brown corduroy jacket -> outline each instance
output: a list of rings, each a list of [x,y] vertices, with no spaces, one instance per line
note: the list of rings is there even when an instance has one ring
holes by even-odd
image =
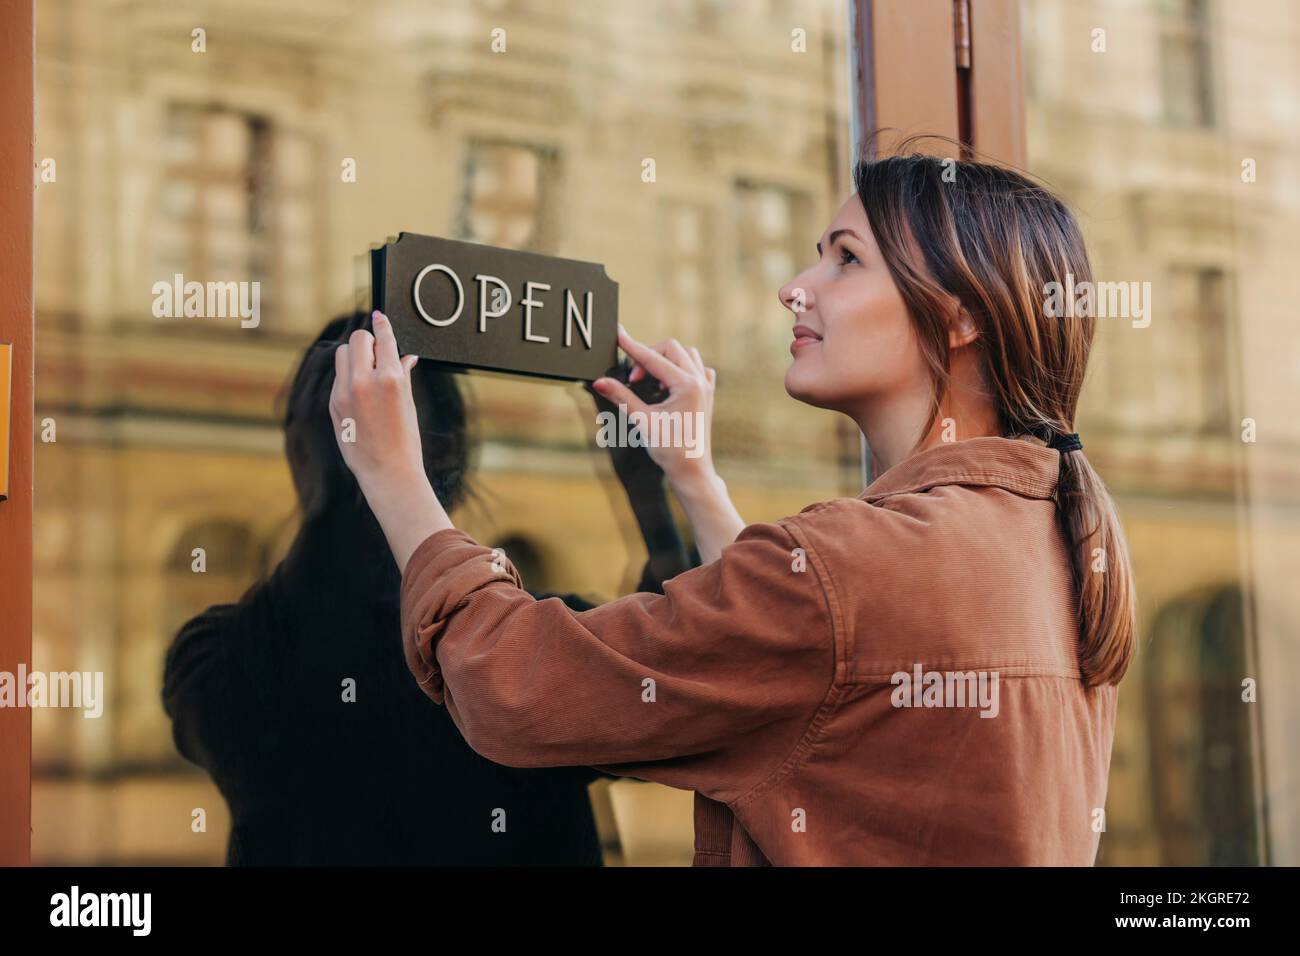
[[[1100,839],[1117,703],[1116,686],[1085,688],[1079,676],[1075,598],[1063,538],[1054,516],[1059,452],[1028,441],[988,437],[935,446],[888,469],[859,496],[813,504],[791,518],[748,526],[717,560],[665,582],[663,595],[635,594],[583,612],[526,594],[510,561],[455,529],[432,534],[414,553],[401,580],[402,630],[408,664],[427,695],[445,706],[471,747],[488,758],[512,766],[592,765],[612,773],[696,791],[696,865],[1092,865]]]

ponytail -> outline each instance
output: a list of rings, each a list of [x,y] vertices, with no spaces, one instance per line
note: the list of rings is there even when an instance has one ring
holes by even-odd
[[[1119,683],[1126,672],[1135,649],[1136,615],[1135,589],[1127,544],[1112,498],[1081,449],[1061,451],[1061,468],[1057,496],[1057,516],[1065,537],[1075,586],[1080,637],[1077,657],[1085,686]]]

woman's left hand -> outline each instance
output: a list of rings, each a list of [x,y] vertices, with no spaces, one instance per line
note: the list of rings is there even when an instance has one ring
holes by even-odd
[[[377,497],[429,482],[423,468],[422,450],[410,378],[417,356],[400,356],[390,322],[378,310],[372,314],[374,334],[360,328],[352,334],[347,344],[337,347],[335,358],[336,376],[328,405],[342,457],[357,479],[373,510]]]
[[[395,337],[387,317],[376,311],[373,315],[374,337],[367,330],[358,330],[336,352],[336,377],[328,404],[342,456],[357,479],[371,509],[381,526],[401,573],[419,545],[432,534],[453,526],[432,488],[424,468],[420,436],[410,377],[416,356],[400,357]]]

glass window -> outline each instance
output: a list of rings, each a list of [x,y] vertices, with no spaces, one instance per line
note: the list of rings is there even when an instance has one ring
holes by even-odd
[[[1293,530],[1300,474],[1300,417],[1294,413],[1300,356],[1293,331],[1291,240],[1300,226],[1291,174],[1299,158],[1290,116],[1300,81],[1295,68],[1294,8],[1281,0],[1248,4],[1195,0],[1137,0],[1124,4],[1039,0],[1023,5],[1025,56],[1036,79],[1027,99],[1029,167],[1063,193],[1080,215],[1098,281],[1150,283],[1148,317],[1102,318],[1078,424],[1090,457],[1116,495],[1136,566],[1140,647],[1119,696],[1120,710],[1099,862],[1118,865],[1208,865],[1300,862],[1298,707],[1290,688],[1300,673],[1295,641],[1300,540]],[[1109,52],[1094,53],[1086,39],[1099,23],[1109,27]],[[1158,50],[1158,72],[1128,53]],[[1088,76],[1086,99],[1064,81]],[[1216,124],[1216,115],[1234,118],[1231,130]]]
[[[59,187],[39,190],[37,225],[37,414],[58,420],[58,442],[36,445],[35,666],[104,670],[112,705],[98,722],[47,710],[35,714],[33,860],[45,863],[219,862],[225,855],[223,803],[207,776],[175,757],[159,697],[162,656],[180,623],[211,604],[234,601],[284,553],[298,519],[275,403],[301,351],[332,317],[369,303],[368,250],[407,230],[598,262],[619,285],[621,321],[646,342],[679,336],[720,370],[714,434],[719,467],[747,520],[774,520],[817,500],[862,490],[857,432],[786,397],[781,386],[792,320],[775,291],[811,258],[814,238],[849,190],[848,4],[838,0],[551,3],[450,0],[358,5],[298,5],[292,18],[261,18],[250,34],[246,4],[220,1],[205,6],[208,52],[194,55],[164,6],[38,1],[38,139],[59,146]],[[472,478],[477,496],[454,517],[479,540],[505,549],[532,587],[610,599],[636,586],[645,554],[605,452],[595,447],[595,406],[580,386],[473,374],[462,378],[478,443]],[[665,789],[622,781],[596,794],[610,861],[689,863],[692,844],[691,802]],[[192,281],[261,282],[261,326],[252,330],[233,320],[152,319],[151,287],[179,272]],[[187,555],[207,540],[207,574],[193,574]],[[189,812],[209,807],[209,833],[191,834]],[[83,70],[86,62],[133,63],[131,69]]]

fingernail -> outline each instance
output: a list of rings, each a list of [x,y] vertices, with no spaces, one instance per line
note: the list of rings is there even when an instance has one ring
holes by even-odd
[[[595,380],[592,384],[593,388],[602,391],[608,381],[608,379],[602,377]]]
[[[387,322],[386,316],[381,311],[375,310],[372,317],[375,324],[379,324]]]

